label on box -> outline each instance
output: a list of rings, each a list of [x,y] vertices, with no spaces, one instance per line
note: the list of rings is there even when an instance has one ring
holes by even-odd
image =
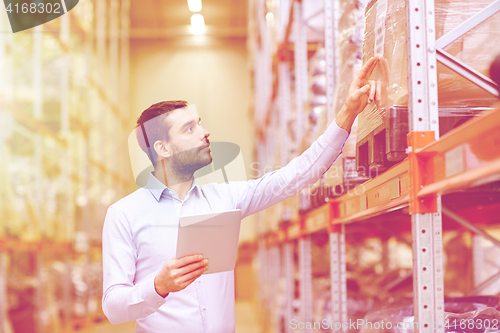
[[[346,216],[346,206],[345,202],[341,202],[339,206],[340,212],[340,217],[342,217]]]
[[[408,194],[409,192],[410,182],[409,175],[407,172],[400,176],[400,194],[403,195]]]
[[[358,212],[359,212],[360,205],[359,200],[359,196],[358,198],[357,196],[352,199],[346,201],[345,204],[345,216],[349,216]]]
[[[397,178],[394,178],[389,181],[390,197],[391,200],[396,198],[400,197],[400,181],[399,177],[395,177]]]

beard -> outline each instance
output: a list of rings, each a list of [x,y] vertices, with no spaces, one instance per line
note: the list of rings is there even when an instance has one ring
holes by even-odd
[[[172,155],[172,168],[178,177],[188,179],[192,177],[195,171],[212,163],[212,157],[210,151],[205,149],[201,149],[201,147],[180,151],[178,151]]]

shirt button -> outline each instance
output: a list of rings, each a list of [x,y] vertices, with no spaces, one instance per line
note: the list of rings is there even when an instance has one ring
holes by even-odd
[[[206,307],[204,307],[203,310],[206,310]]]
[[[163,304],[160,302],[158,302],[158,305],[161,306]]]
[[[201,280],[198,280],[198,283],[201,283]]]

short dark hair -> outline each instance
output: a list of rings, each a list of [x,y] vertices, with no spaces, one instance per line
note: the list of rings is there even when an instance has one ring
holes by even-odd
[[[156,141],[161,140],[169,140],[168,131],[169,133],[170,126],[164,121],[169,112],[178,109],[184,108],[189,104],[185,101],[181,100],[177,100],[173,101],[165,101],[154,104],[142,112],[140,116],[137,120],[137,125],[136,134],[139,145],[143,151],[147,154],[153,165],[156,163],[157,155],[153,146]]]

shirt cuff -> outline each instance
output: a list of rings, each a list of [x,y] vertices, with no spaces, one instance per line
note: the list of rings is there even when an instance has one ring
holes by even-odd
[[[152,277],[140,283],[139,290],[140,298],[146,303],[149,314],[155,311],[162,305],[166,302],[165,298],[164,298],[157,293],[154,286],[154,282],[155,276],[153,275]]]
[[[341,128],[337,125],[335,119],[329,126],[326,130],[321,137],[324,143],[333,148],[341,151],[343,148],[346,141],[349,136],[349,132]]]

